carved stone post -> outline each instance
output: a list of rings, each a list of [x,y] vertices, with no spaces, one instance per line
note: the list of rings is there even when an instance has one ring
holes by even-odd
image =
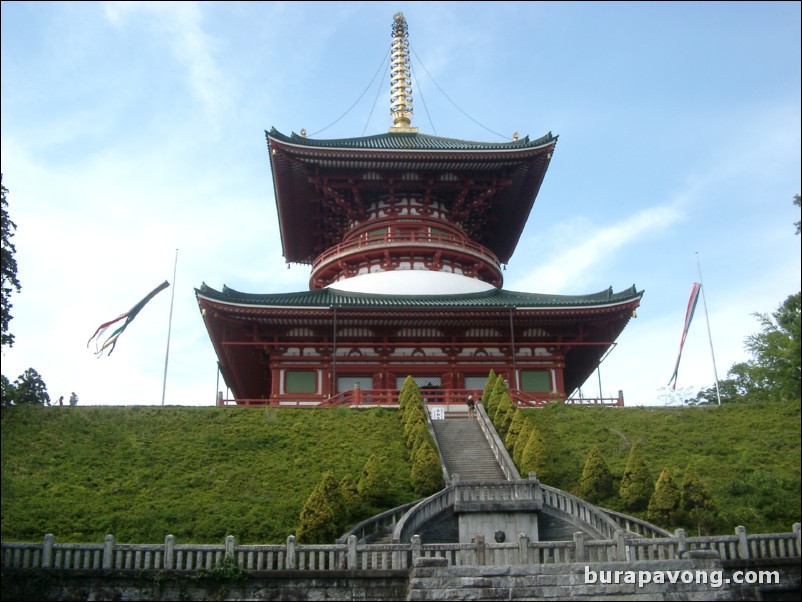
[[[629,561],[627,550],[625,535],[624,530],[617,529],[614,533],[614,539],[616,543],[616,561],[620,562],[624,562]]]
[[[165,539],[165,544],[163,564],[163,568],[166,570],[174,570],[175,558],[174,556],[175,552],[175,537],[172,535],[167,535]]]
[[[416,559],[422,556],[422,543],[421,539],[419,535],[413,535],[411,539],[412,547],[412,566],[415,566]]]
[[[45,534],[42,557],[42,568],[48,569],[53,568],[54,554],[55,536],[52,534]]]
[[[529,565],[529,537],[524,533],[519,533],[518,544],[519,542],[519,563],[525,565]]]
[[[102,565],[103,570],[111,570],[113,567],[114,560],[113,556],[114,552],[114,537],[112,534],[108,534],[105,536],[104,543]]]
[[[350,570],[354,570],[358,568],[357,543],[357,539],[355,535],[350,535],[347,540],[348,547],[347,556],[347,568]]]
[[[225,558],[229,560],[234,560],[235,537],[232,535],[227,535],[225,542]]]
[[[585,535],[582,531],[578,531],[573,533],[573,538],[575,545],[575,555],[574,562],[582,562],[586,560],[585,539]]]
[[[486,558],[485,539],[483,534],[477,534],[474,538],[476,557],[476,562],[478,566],[484,566],[486,562]]]
[[[294,570],[296,567],[296,538],[292,535],[288,535],[286,542],[286,559],[285,568],[288,570]]]
[[[738,558],[741,559],[749,559],[749,548],[747,539],[746,528],[743,526],[736,526],[735,532],[738,538],[737,550]]]
[[[685,529],[679,528],[675,530],[675,536],[677,540],[677,558],[683,558],[687,550],[686,534]]]

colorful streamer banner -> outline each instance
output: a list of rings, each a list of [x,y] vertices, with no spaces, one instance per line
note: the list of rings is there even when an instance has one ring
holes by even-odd
[[[149,301],[159,293],[170,285],[168,281],[164,281],[127,312],[110,321],[101,324],[89,340],[88,339],[87,348],[94,338],[96,345],[95,353],[99,358],[109,346],[108,356],[112,353],[119,337],[126,328]],[[110,327],[125,318],[125,322],[110,334],[101,345],[100,340],[108,329]]]
[[[684,345],[700,294],[702,284],[694,282],[686,311],[685,321],[679,348],[679,351],[674,370],[668,384],[672,386],[672,389],[676,389],[676,384],[681,357]]]

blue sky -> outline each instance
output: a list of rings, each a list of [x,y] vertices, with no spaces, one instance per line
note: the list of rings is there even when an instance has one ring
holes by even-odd
[[[316,138],[345,138],[386,132],[389,125],[389,75],[379,70],[388,51],[393,13],[403,11],[410,27],[415,124],[424,133],[476,141],[500,141],[516,132],[536,138],[550,131],[560,136],[553,161],[504,278],[507,290],[578,295],[636,285],[645,292],[640,310],[583,393],[613,395],[622,388],[628,405],[677,403],[665,388],[676,359],[688,297],[701,265],[711,338],[700,302],[683,354],[677,390],[690,393],[714,383],[710,338],[720,379],[734,362],[748,359],[743,340],[760,328],[753,312],[770,313],[800,288],[800,242],[793,225],[801,215],[791,200],[800,190],[800,4],[796,2],[590,3],[550,2],[362,2],[90,3],[2,2],[2,170],[13,219],[21,293],[12,297],[14,347],[3,350],[2,371],[12,381],[31,366],[42,375],[54,400],[75,390],[83,404],[161,404],[168,330],[171,325],[165,404],[212,405],[218,387],[215,356],[193,294],[201,283],[259,294],[307,290],[309,268],[283,262],[264,131],[274,126],[285,135],[304,128]],[[97,326],[125,311],[172,274],[178,248],[176,284],[150,302],[121,337],[113,356],[98,358],[85,345]]]

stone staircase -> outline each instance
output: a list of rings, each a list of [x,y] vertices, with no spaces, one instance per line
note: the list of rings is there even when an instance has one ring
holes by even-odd
[[[466,418],[450,418],[439,420],[431,420],[439,448],[449,475],[459,474],[460,482],[481,481],[502,481],[506,479],[477,420],[465,417]]]

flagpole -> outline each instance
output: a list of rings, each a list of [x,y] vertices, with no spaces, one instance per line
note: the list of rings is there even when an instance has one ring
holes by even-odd
[[[717,374],[716,363],[714,354],[712,337],[705,295],[705,288],[703,282],[698,250],[695,254],[696,254],[697,265],[704,309],[705,313],[711,355],[713,366],[716,390],[718,405],[721,406],[721,400],[719,386],[719,380]]]
[[[165,403],[166,383],[168,366],[170,343],[172,318],[173,312],[175,288],[177,267],[178,253],[179,249],[176,250],[174,266],[173,283],[171,295],[171,302],[169,315],[167,343],[166,350],[164,372],[162,397],[161,404],[163,407]]]

